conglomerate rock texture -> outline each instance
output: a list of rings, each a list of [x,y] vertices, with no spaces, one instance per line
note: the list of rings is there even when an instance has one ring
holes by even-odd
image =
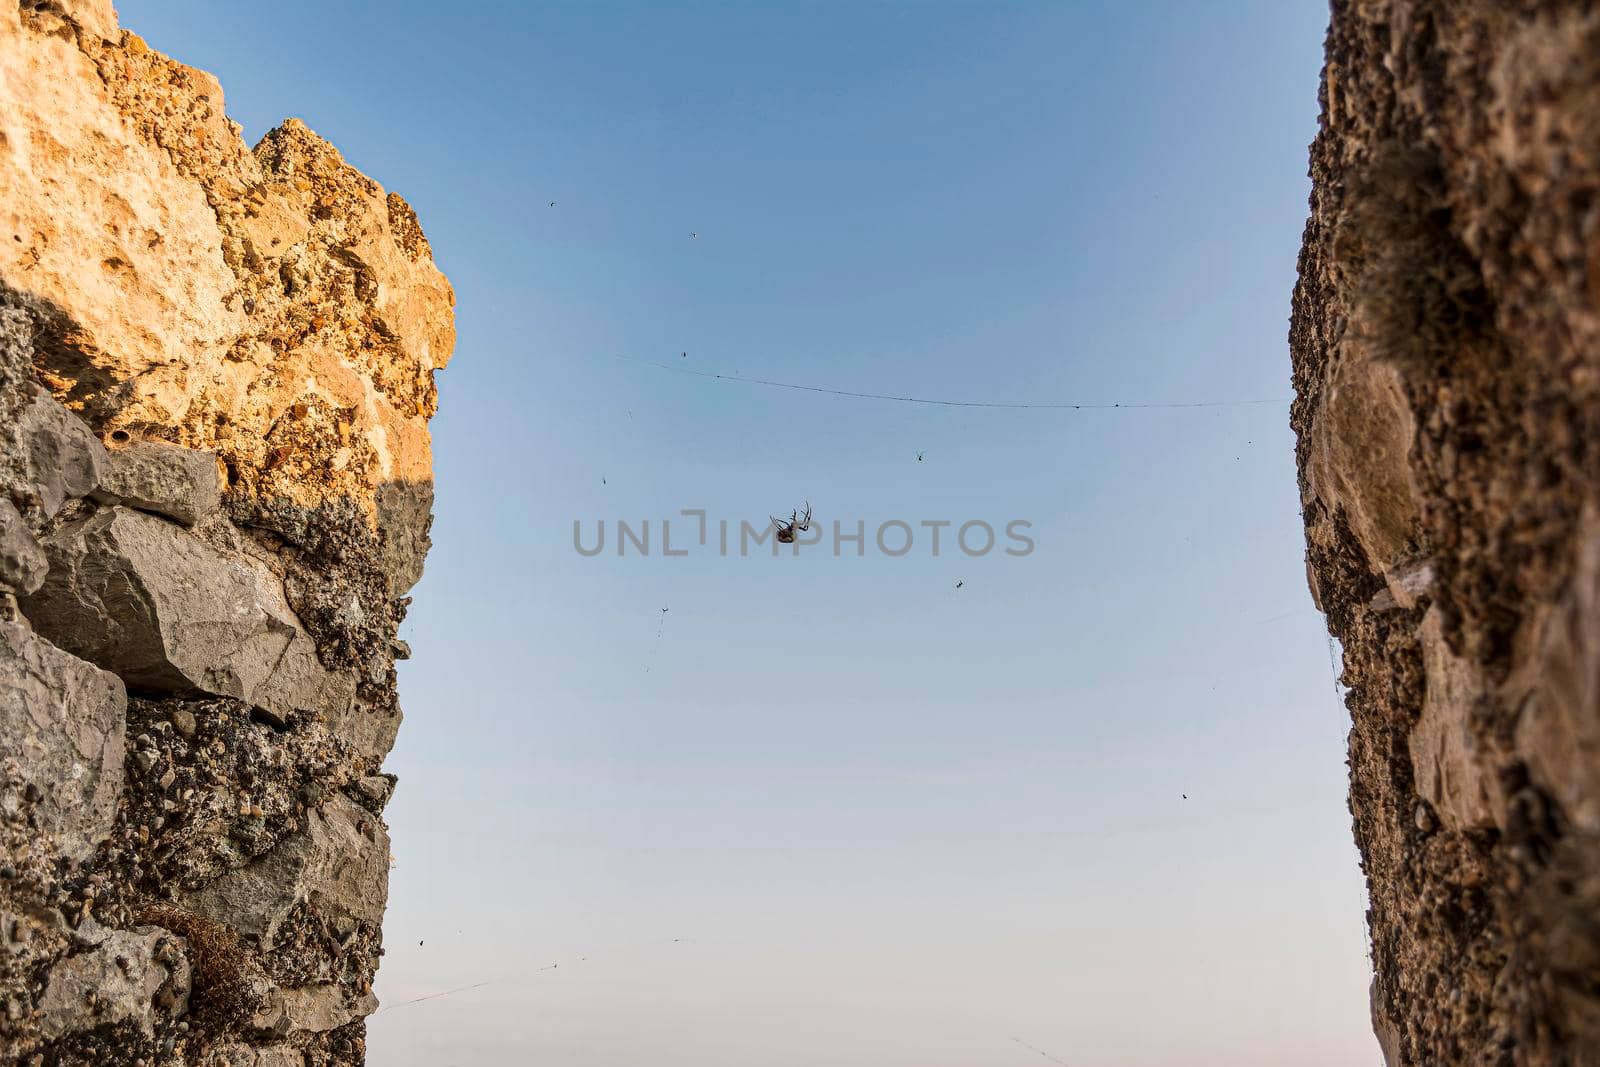
[[[0,0],[0,1062],[32,1064],[193,1064],[283,1067],[362,1062],[391,859],[382,813],[395,783],[381,771],[400,719],[393,662],[406,651],[395,635],[428,546],[434,380],[453,348],[453,296],[408,205],[347,165],[333,147],[293,119],[247,148],[213,78],[164,57],[118,25],[108,0]]]
[[[1370,893],[1373,1022],[1390,1064],[1600,1064],[1600,9],[1591,4],[1500,0],[1336,0],[1327,41],[1320,131],[1310,151],[1313,191],[1290,327],[1296,397],[1293,414],[1312,589],[1343,649],[1350,732],[1351,808]]]

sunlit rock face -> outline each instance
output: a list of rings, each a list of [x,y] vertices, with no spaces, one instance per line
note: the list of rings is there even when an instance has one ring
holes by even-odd
[[[1594,1062],[1600,1045],[1600,546],[1600,16],[1573,5],[1506,4],[1495,0],[1340,0],[1334,3],[1321,91],[1322,126],[1310,152],[1313,189],[1291,326],[1300,481],[1312,590],[1344,648],[1353,824],[1370,888],[1374,1026],[1390,1064],[1570,1064]]]
[[[294,119],[247,147],[213,77],[169,60],[123,29],[106,0],[0,0],[0,950],[0,1063],[361,1063],[387,892],[388,838],[381,814],[394,782],[380,771],[401,719],[393,677],[397,629],[429,544],[434,376],[453,350],[453,296],[409,205],[345,163],[336,149]]]

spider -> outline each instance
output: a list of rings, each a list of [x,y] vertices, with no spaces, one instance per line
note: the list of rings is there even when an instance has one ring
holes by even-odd
[[[771,520],[776,530],[776,539],[778,543],[789,544],[794,543],[796,532],[806,532],[810,529],[812,517],[812,511],[808,501],[804,507],[804,512],[803,516],[797,511],[791,513],[791,519],[786,522],[771,516]]]

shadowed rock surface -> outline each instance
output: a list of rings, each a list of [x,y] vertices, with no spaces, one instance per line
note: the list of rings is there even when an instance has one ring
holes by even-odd
[[[61,855],[73,860],[86,858],[112,829],[123,781],[126,698],[122,682],[113,674],[66,653],[15,622],[0,622],[0,775],[0,815],[14,817],[27,810],[30,828],[52,836]]]
[[[36,630],[70,652],[115,671],[134,689],[152,692],[194,692],[239,698],[282,716],[298,709],[316,708],[340,718],[354,695],[355,681],[322,668],[314,645],[287,604],[280,579],[267,566],[241,554],[223,552],[169,521],[114,505],[97,509],[86,517],[61,524],[43,540],[50,567],[43,584],[21,604]]]
[[[409,205],[347,165],[333,147],[293,119],[247,148],[212,77],[169,60],[120,27],[107,0],[0,0],[0,1062],[32,1064],[188,1064],[287,1067],[363,1062],[391,858],[382,812],[395,782],[380,769],[401,721],[394,676],[397,630],[427,552],[432,486],[427,422],[436,405],[433,377],[453,348],[452,296]]]
[[[198,452],[154,441],[135,442],[111,452],[108,466],[98,483],[95,495],[100,502],[116,502],[174,519],[188,527],[217,512],[221,504],[216,457],[210,453]]]
[[[1337,0],[1327,41],[1320,132],[1311,149],[1312,195],[1290,330],[1297,398],[1293,410],[1311,589],[1345,652],[1353,823],[1370,891],[1373,1022],[1389,1064],[1600,1064],[1600,13],[1577,4],[1462,0]]]

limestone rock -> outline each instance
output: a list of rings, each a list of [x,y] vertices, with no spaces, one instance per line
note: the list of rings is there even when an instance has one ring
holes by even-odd
[[[69,342],[87,359],[66,361],[50,369],[55,388],[74,404],[101,394],[112,381],[130,385],[130,399],[149,420],[169,426],[187,407],[186,361],[202,366],[220,359],[230,333],[236,332],[243,313],[225,302],[235,279],[218,252],[222,237],[202,187],[186,179],[171,152],[140,132],[151,128],[152,115],[185,94],[197,102],[191,121],[211,131],[213,145],[227,128],[213,83],[180,68],[169,83],[138,87],[119,78],[108,85],[105,56],[122,50],[106,41],[59,33],[47,7],[0,6],[0,113],[8,116],[8,134],[0,160],[0,203],[5,204],[6,253],[0,261],[0,276],[72,310],[76,323]],[[142,108],[129,115],[113,101],[113,86],[125,92],[143,89]],[[79,2],[73,8],[87,13],[104,5]]]
[[[1415,432],[1414,421],[1404,396],[1403,383],[1393,366],[1360,351],[1353,341],[1341,348],[1310,437],[1312,443],[1306,476],[1309,489],[1330,508],[1341,508],[1352,531],[1370,557],[1386,567],[1397,558],[1413,534],[1417,508],[1408,452]]]
[[[1421,715],[1407,738],[1417,793],[1440,816],[1446,827],[1457,830],[1493,828],[1503,801],[1495,777],[1491,753],[1475,737],[1471,724],[1471,713],[1488,688],[1474,666],[1451,653],[1443,635],[1438,607],[1428,610],[1420,627],[1426,687]]]
[[[36,628],[80,656],[115,672],[134,688],[164,692],[201,692],[235,698],[284,714],[300,709],[317,709],[341,716],[349,705],[354,683],[321,667],[315,647],[285,602],[280,583],[265,567],[248,557],[226,554],[168,521],[116,506],[63,526],[45,542],[52,568],[40,589],[23,603]]]
[[[265,944],[271,942],[298,902],[309,901],[325,916],[372,925],[380,923],[387,900],[388,836],[381,822],[344,796],[336,795],[308,814],[306,829],[284,840],[271,852],[241,869],[228,873],[192,895],[185,906]]]
[[[1376,979],[1369,986],[1369,1001],[1371,1025],[1379,1044],[1385,1067],[1402,1067],[1399,1051],[1399,1035],[1393,1023],[1387,1016],[1380,996]]]
[[[113,449],[96,493],[97,499],[120,502],[134,508],[163,515],[190,526],[216,513],[222,501],[215,454],[144,440]]]
[[[46,516],[56,515],[65,501],[86,496],[99,484],[105,469],[105,449],[83,422],[44,393],[39,393],[19,417],[17,432],[25,475],[36,493],[39,505]]]
[[[125,691],[118,678],[57,648],[20,624],[0,621],[0,816],[14,818],[28,811],[40,831],[54,835],[60,853],[82,859],[110,831],[123,778]]]
[[[1493,0],[1333,0],[1322,76],[1320,125],[1310,153],[1311,196],[1289,331],[1296,397],[1291,412],[1312,589],[1344,654],[1352,817],[1369,892],[1374,1026],[1389,1064],[1489,1064],[1524,1067],[1590,1062],[1600,1040],[1600,704],[1600,215],[1600,16],[1587,4],[1506,4]]]
[[[268,1008],[251,1021],[256,1028],[285,1035],[294,1031],[321,1033],[339,1028],[358,1018],[371,1014],[378,1006],[377,998],[370,993],[350,997],[344,987],[330,983],[277,990],[272,994]]]
[[[409,590],[421,579],[424,559],[431,544],[428,534],[431,521],[433,490],[431,481],[388,481],[377,491],[376,504],[382,538],[381,558],[391,596],[401,596]]]
[[[1516,727],[1516,744],[1538,782],[1543,783],[1576,831],[1600,836],[1600,761],[1600,624],[1600,511],[1597,507],[1584,516],[1571,583],[1556,601],[1531,615],[1524,632],[1525,645],[1518,649],[1522,669],[1506,681],[1505,692],[1523,710]]]
[[[61,0],[61,6],[70,20],[83,32],[90,33],[103,40],[115,40],[119,34],[117,17],[110,0]]]
[[[447,362],[453,342],[452,297],[408,204],[346,164],[335,148],[292,119],[250,151],[226,117],[217,81],[151,50],[135,36],[112,41],[55,34],[42,13],[0,12],[0,110],[12,124],[0,161],[0,204],[6,205],[7,240],[0,244],[0,275],[72,311],[71,357],[46,361],[58,397],[84,406],[99,429],[113,425],[179,427],[186,445],[217,450],[238,474],[235,492],[312,507],[341,496],[360,501],[375,525],[374,493],[383,482],[431,480],[426,423],[435,403],[431,374]],[[297,421],[306,403],[328,407],[333,438]],[[82,0],[72,13],[102,33],[110,20],[103,4]]]
[[[365,798],[381,809],[386,806],[391,797],[396,784],[395,775],[383,774],[362,778],[355,783],[356,790]]]
[[[40,1030],[47,1039],[73,1031],[103,1025],[133,1022],[148,1039],[159,1020],[180,1015],[186,1010],[190,988],[190,968],[182,939],[159,927],[145,926],[111,932],[93,949],[61,960],[51,967],[37,1007],[41,1014]]]
[[[16,507],[0,513],[0,617],[10,625],[0,657],[0,841],[18,875],[0,884],[6,906],[62,919],[33,929],[27,962],[0,968],[0,1062],[132,1062],[269,1067],[361,1063],[360,1017],[371,1011],[389,859],[381,821],[381,763],[401,719],[394,670],[398,628],[427,550],[432,481],[428,422],[438,402],[433,379],[454,347],[453,296],[410,205],[349,165],[332,145],[292,118],[250,147],[227,115],[217,80],[159,53],[119,26],[109,0],[30,0],[0,6],[0,497]],[[113,1026],[62,990],[50,1048],[35,1005],[37,977],[64,953],[97,951],[84,937],[131,927],[152,891],[157,899],[195,896],[258,936],[245,944],[220,923],[186,912],[148,920],[182,933],[196,952],[197,1006],[174,1050],[171,1025],[146,1040],[132,1015]],[[249,1026],[272,973],[285,981],[297,1019],[294,1042]],[[122,731],[122,683],[83,660],[115,670],[137,690]],[[43,583],[30,535],[47,550]]]
[[[233,1067],[304,1067],[306,1056],[298,1049],[289,1045],[276,1044],[265,1046],[250,1046],[239,1043],[231,1043],[218,1050],[215,1062]]]
[[[25,595],[37,589],[44,579],[48,566],[44,550],[10,501],[0,497],[0,588]]]

